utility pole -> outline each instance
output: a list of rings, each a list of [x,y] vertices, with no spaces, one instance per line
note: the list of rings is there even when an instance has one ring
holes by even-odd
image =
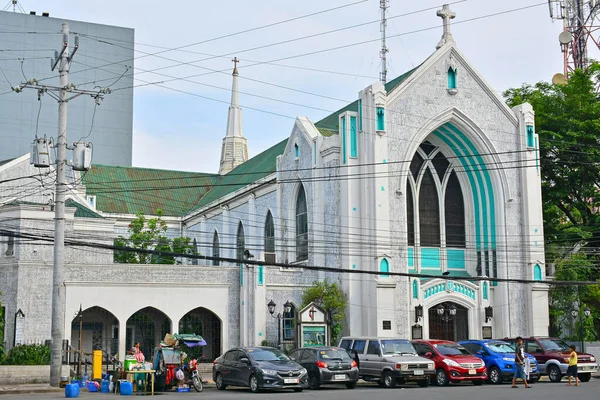
[[[381,64],[380,80],[385,86],[387,79],[387,56],[388,50],[386,46],[386,29],[387,25],[386,12],[389,5],[389,0],[380,0],[381,18],[381,23],[380,27],[381,35],[381,48],[380,52]]]
[[[38,100],[45,92],[57,100],[59,105],[56,171],[55,206],[54,258],[53,269],[52,292],[51,354],[50,382],[51,386],[59,387],[62,362],[62,342],[64,338],[65,324],[64,250],[65,230],[65,196],[68,188],[66,179],[67,155],[67,150],[75,149],[73,170],[87,171],[91,166],[91,153],[86,143],[80,142],[74,143],[74,147],[67,147],[67,125],[68,105],[69,101],[84,94],[89,95],[99,104],[105,94],[111,93],[109,88],[104,88],[98,91],[80,90],[73,84],[69,84],[69,71],[72,60],[79,47],[79,37],[76,35],[73,50],[69,55],[69,27],[68,23],[62,23],[62,48],[59,52],[55,52],[55,57],[50,64],[53,71],[58,65],[59,77],[59,86],[39,85],[37,79],[33,78],[12,89],[18,94],[26,88],[36,89],[38,93]],[[36,138],[32,151],[33,164],[38,167],[50,167],[50,160],[47,153],[40,153],[36,145],[40,143],[47,147],[51,145],[51,141]],[[44,158],[41,154],[46,154]]]

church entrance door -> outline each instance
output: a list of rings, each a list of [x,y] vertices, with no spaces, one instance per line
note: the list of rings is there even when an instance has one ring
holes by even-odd
[[[428,313],[429,321],[429,339],[435,339],[455,341],[469,340],[468,317],[468,309],[460,304],[449,302],[444,302],[430,308]]]

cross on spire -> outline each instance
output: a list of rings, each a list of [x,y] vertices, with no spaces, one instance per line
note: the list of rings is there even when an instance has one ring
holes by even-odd
[[[441,10],[438,10],[436,14],[438,17],[442,18],[443,22],[443,34],[442,38],[438,44],[436,48],[440,48],[446,43],[454,40],[450,31],[450,20],[456,18],[456,13],[451,11],[448,4],[444,4]]]
[[[241,61],[236,58],[238,57],[233,57],[235,58],[231,61],[234,63],[234,67],[233,74],[236,75],[238,74],[237,66],[238,65],[236,64],[240,62]]]

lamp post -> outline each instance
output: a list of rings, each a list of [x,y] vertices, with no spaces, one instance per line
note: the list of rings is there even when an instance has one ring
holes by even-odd
[[[445,340],[449,340],[449,332],[448,334],[449,326],[449,322],[453,320],[456,315],[457,310],[455,304],[450,304],[449,308],[445,308],[441,303],[437,308],[437,312],[440,317],[445,324]]]
[[[78,356],[78,371],[77,369],[78,378],[81,379],[81,366],[82,344],[82,322],[83,316],[82,307],[80,303],[80,308],[78,312],[74,318],[78,318],[79,324],[79,335]]]
[[[575,319],[579,316],[580,330],[581,352],[584,352],[584,335],[583,316],[587,317],[588,319],[591,315],[591,310],[587,307],[583,310],[582,314],[578,309],[573,309],[571,312],[572,317]]]
[[[278,322],[278,348],[281,349],[281,321],[284,317],[281,313],[277,313],[277,315],[274,315],[276,304],[273,300],[270,300],[270,301],[267,306],[270,314],[272,318],[277,318]],[[292,306],[288,299],[284,305],[284,314],[288,314],[291,310]]]

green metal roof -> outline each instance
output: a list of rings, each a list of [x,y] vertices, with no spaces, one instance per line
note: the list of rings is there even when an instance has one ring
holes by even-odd
[[[77,218],[103,218],[101,215],[81,204],[72,199],[68,199],[64,202],[66,207],[73,207],[77,209],[74,215]]]
[[[103,212],[110,213],[139,214],[155,215],[158,209],[162,210],[166,216],[182,216],[192,209],[221,177],[215,174],[211,174],[118,166],[95,165],[81,178],[87,190],[87,195],[96,195],[96,209]]]
[[[320,133],[324,136],[330,136],[339,132],[339,114],[347,111],[358,112],[358,99],[335,112],[329,115],[316,123],[315,125]],[[385,89],[388,94],[414,73],[419,66],[409,71],[386,83]]]

